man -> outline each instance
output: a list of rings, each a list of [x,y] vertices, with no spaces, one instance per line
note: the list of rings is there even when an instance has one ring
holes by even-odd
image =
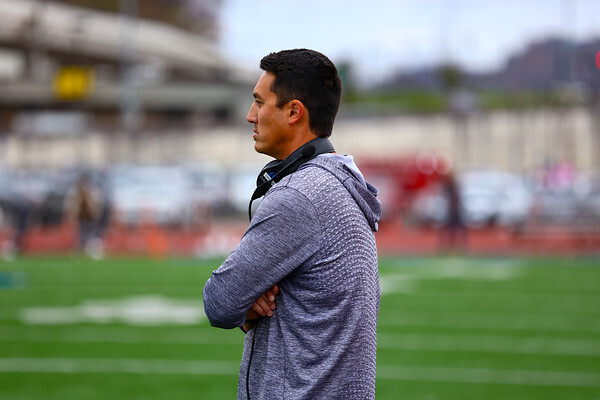
[[[374,236],[381,212],[376,190],[366,182],[350,156],[328,153],[315,156],[314,144],[331,135],[341,96],[341,82],[334,64],[325,56],[313,50],[298,49],[269,54],[261,60],[262,73],[254,90],[254,102],[246,118],[254,126],[254,150],[281,160],[310,158],[291,174],[283,168],[279,176],[288,174],[269,188],[240,243],[207,282],[203,294],[206,315],[213,326],[224,328],[240,327],[247,331],[240,371],[238,390],[238,399],[371,399],[375,397],[376,330],[380,298],[376,247]]]
[[[75,184],[68,192],[65,201],[65,210],[67,218],[77,224],[78,230],[78,240],[77,249],[82,252],[85,251],[94,256],[101,256],[98,252],[99,248],[93,249],[94,246],[98,247],[100,239],[97,236],[105,203],[101,191],[88,173],[82,173]]]

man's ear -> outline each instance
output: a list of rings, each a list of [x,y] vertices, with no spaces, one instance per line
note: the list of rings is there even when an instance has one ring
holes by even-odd
[[[294,124],[301,120],[306,112],[306,108],[302,102],[298,100],[291,100],[288,104],[289,107],[288,110],[289,119],[288,120],[290,125]]]

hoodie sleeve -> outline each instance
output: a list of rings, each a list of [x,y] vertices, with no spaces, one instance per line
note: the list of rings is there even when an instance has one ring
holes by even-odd
[[[242,326],[246,319],[246,314],[256,299],[308,260],[319,248],[320,229],[315,208],[300,192],[285,186],[276,186],[266,195],[252,220],[251,224],[236,248],[216,271],[212,273],[203,290],[203,297],[205,312],[212,326],[224,328],[233,328]]]

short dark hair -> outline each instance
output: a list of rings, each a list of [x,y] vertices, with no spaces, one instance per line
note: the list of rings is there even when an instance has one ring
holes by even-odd
[[[281,108],[290,101],[296,99],[302,102],[308,110],[310,128],[318,136],[327,137],[331,135],[335,118],[338,111],[341,97],[342,87],[341,80],[334,64],[328,57],[316,51],[307,49],[295,49],[291,50],[285,50],[267,55],[260,61],[260,68],[275,75],[275,79],[271,89],[277,96],[277,107]]]

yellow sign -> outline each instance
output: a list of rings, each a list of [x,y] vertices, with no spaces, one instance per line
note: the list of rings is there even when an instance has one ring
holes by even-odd
[[[81,100],[86,98],[93,92],[95,84],[95,76],[94,71],[91,67],[75,66],[61,67],[55,74],[53,81],[53,91],[54,97],[60,100]]]

